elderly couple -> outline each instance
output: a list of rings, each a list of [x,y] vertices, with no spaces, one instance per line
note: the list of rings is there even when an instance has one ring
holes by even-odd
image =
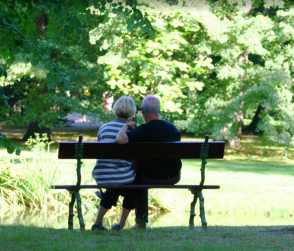
[[[98,133],[98,142],[105,143],[117,143],[122,144],[136,142],[154,142],[158,141],[162,142],[175,141],[179,141],[181,136],[179,132],[174,125],[160,118],[160,102],[157,97],[150,95],[144,98],[141,108],[145,123],[136,127],[133,119],[136,113],[136,106],[134,100],[128,96],[122,96],[114,103],[113,110],[116,116],[116,119],[101,126]],[[162,160],[136,161],[135,164],[125,160],[109,159],[98,160],[93,171],[93,176],[99,185],[149,184],[174,184],[178,182],[180,178],[181,160]],[[101,199],[100,206],[96,221],[91,230],[106,230],[103,226],[103,218],[106,213],[111,207],[116,205],[119,196],[123,196],[123,206],[121,216],[119,223],[112,226],[112,230],[120,230],[124,227],[127,217],[132,209],[136,209],[136,227],[141,228],[145,228],[148,220],[148,191],[143,189],[136,190],[124,189],[114,189],[108,188],[105,192],[99,195]]]

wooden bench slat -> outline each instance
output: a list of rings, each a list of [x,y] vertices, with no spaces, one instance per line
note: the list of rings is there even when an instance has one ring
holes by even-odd
[[[133,160],[138,159],[145,160],[143,159],[175,158],[187,159],[200,158],[201,148],[203,141],[195,142],[142,142],[126,144],[107,143],[89,142],[83,142],[82,144],[83,152],[80,158],[87,159],[126,159]],[[59,146],[58,159],[75,159],[76,157],[75,151],[77,142],[63,141],[65,142],[59,142]],[[225,145],[224,141],[212,141],[208,143],[209,149],[207,159],[218,159],[223,158]]]
[[[147,185],[143,184],[145,185],[132,185],[114,186],[93,185],[82,185],[81,184],[80,189],[89,189],[108,188],[123,188],[130,189],[137,188],[135,189],[152,188],[163,188],[182,189],[218,189],[221,187],[218,185],[202,185],[204,186],[196,185]],[[77,187],[74,185],[56,185],[51,187],[51,188],[56,189],[64,189],[73,190]]]

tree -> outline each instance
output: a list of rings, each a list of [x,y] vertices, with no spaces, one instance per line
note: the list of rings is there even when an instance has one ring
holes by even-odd
[[[201,12],[191,4],[187,7],[185,1],[157,1],[155,6],[145,1],[107,2],[78,1],[61,3],[42,1],[29,1],[25,3],[16,0],[1,6],[0,25],[1,29],[0,72],[0,113],[4,120],[8,118],[11,124],[25,124],[36,121],[43,125],[53,125],[69,111],[93,112],[102,111],[103,103],[103,94],[110,93],[116,97],[122,94],[134,95],[137,100],[149,93],[157,93],[162,100],[164,116],[173,121],[185,132],[201,135],[212,134],[216,138],[223,138],[238,146],[241,134],[249,128],[251,133],[258,133],[271,140],[289,145],[293,143],[293,87],[294,15],[290,1],[209,1],[203,7]],[[174,5],[172,8],[164,2]],[[16,12],[12,7],[12,2],[16,8]]]
[[[67,113],[71,111],[90,112],[99,112],[102,108],[102,97],[106,88],[103,65],[97,63],[97,59],[107,51],[101,46],[94,46],[89,39],[89,31],[100,24],[106,22],[111,15],[121,16],[129,30],[142,29],[142,33],[152,32],[152,28],[148,26],[147,20],[137,8],[134,1],[128,1],[127,5],[120,3],[109,3],[102,1],[95,3],[91,1],[65,1],[61,3],[53,1],[22,1],[14,0],[7,3],[0,3],[0,27],[1,31],[0,44],[0,75],[0,101],[3,105],[1,109],[2,120],[7,120],[10,125],[26,125],[33,122],[41,126],[53,126]],[[107,37],[111,30],[105,33],[99,32],[102,37]]]
[[[106,77],[109,88],[118,95],[123,93],[138,96],[143,96],[151,92],[156,93],[161,97],[165,116],[176,121],[177,125],[187,132],[202,134],[210,134],[227,139],[237,146],[243,129],[254,117],[258,111],[259,119],[255,131],[263,134],[270,139],[280,142],[282,135],[288,135],[288,139],[285,143],[293,141],[293,130],[291,126],[281,128],[281,124],[289,124],[292,112],[293,102],[293,17],[293,10],[285,3],[274,7],[265,2],[260,13],[255,9],[262,4],[253,2],[251,6],[240,6],[224,1],[220,1],[212,6],[204,15],[189,9],[193,13],[187,13],[187,9],[171,11],[167,11],[157,8],[147,8],[148,16],[155,30],[155,37],[146,42],[137,34],[130,34],[126,35],[122,32],[113,35],[113,40],[119,41],[112,44],[105,56],[100,58],[100,62],[107,65]],[[283,95],[287,95],[287,99],[282,99]],[[275,12],[267,11],[274,8]],[[274,128],[280,132],[274,133]],[[276,104],[283,104],[282,108]]]

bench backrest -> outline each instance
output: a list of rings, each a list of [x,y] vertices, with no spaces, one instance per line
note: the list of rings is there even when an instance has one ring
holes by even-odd
[[[83,159],[103,159],[107,158],[112,159],[158,159],[175,158],[188,159],[201,158],[201,150],[204,145],[204,141],[184,142],[142,142],[126,144],[108,143],[88,142],[84,142],[80,143],[75,141],[66,141],[62,142],[59,142],[59,147],[58,158],[63,159],[76,159],[79,149],[80,149],[79,157]],[[224,141],[209,141],[207,144],[208,150],[206,158],[211,159],[216,159],[223,158],[225,145]]]

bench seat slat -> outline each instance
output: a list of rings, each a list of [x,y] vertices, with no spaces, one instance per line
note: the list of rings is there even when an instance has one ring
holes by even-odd
[[[131,160],[140,159],[142,160],[147,159],[156,159],[164,157],[164,159],[171,158],[178,158],[185,159],[200,158],[203,141],[195,142],[142,142],[126,144],[107,143],[89,142],[83,142],[82,144],[83,152],[81,156],[82,159],[127,159]],[[75,151],[77,142],[63,141],[65,142],[59,142],[59,146],[58,159],[75,159],[76,157]],[[209,145],[209,149],[207,158],[212,159],[219,159],[223,158],[225,145],[224,141],[212,141],[208,143]]]
[[[201,185],[203,186],[197,185],[147,185],[149,184],[145,185],[146,184],[142,185],[131,185],[115,186],[95,185],[82,185],[81,184],[80,189],[89,189],[108,188],[121,188],[130,189],[134,188],[138,189],[149,188],[163,188],[182,189],[218,189],[221,187],[218,185]],[[77,187],[74,185],[56,185],[51,187],[51,188],[56,189],[64,189],[73,190]]]

